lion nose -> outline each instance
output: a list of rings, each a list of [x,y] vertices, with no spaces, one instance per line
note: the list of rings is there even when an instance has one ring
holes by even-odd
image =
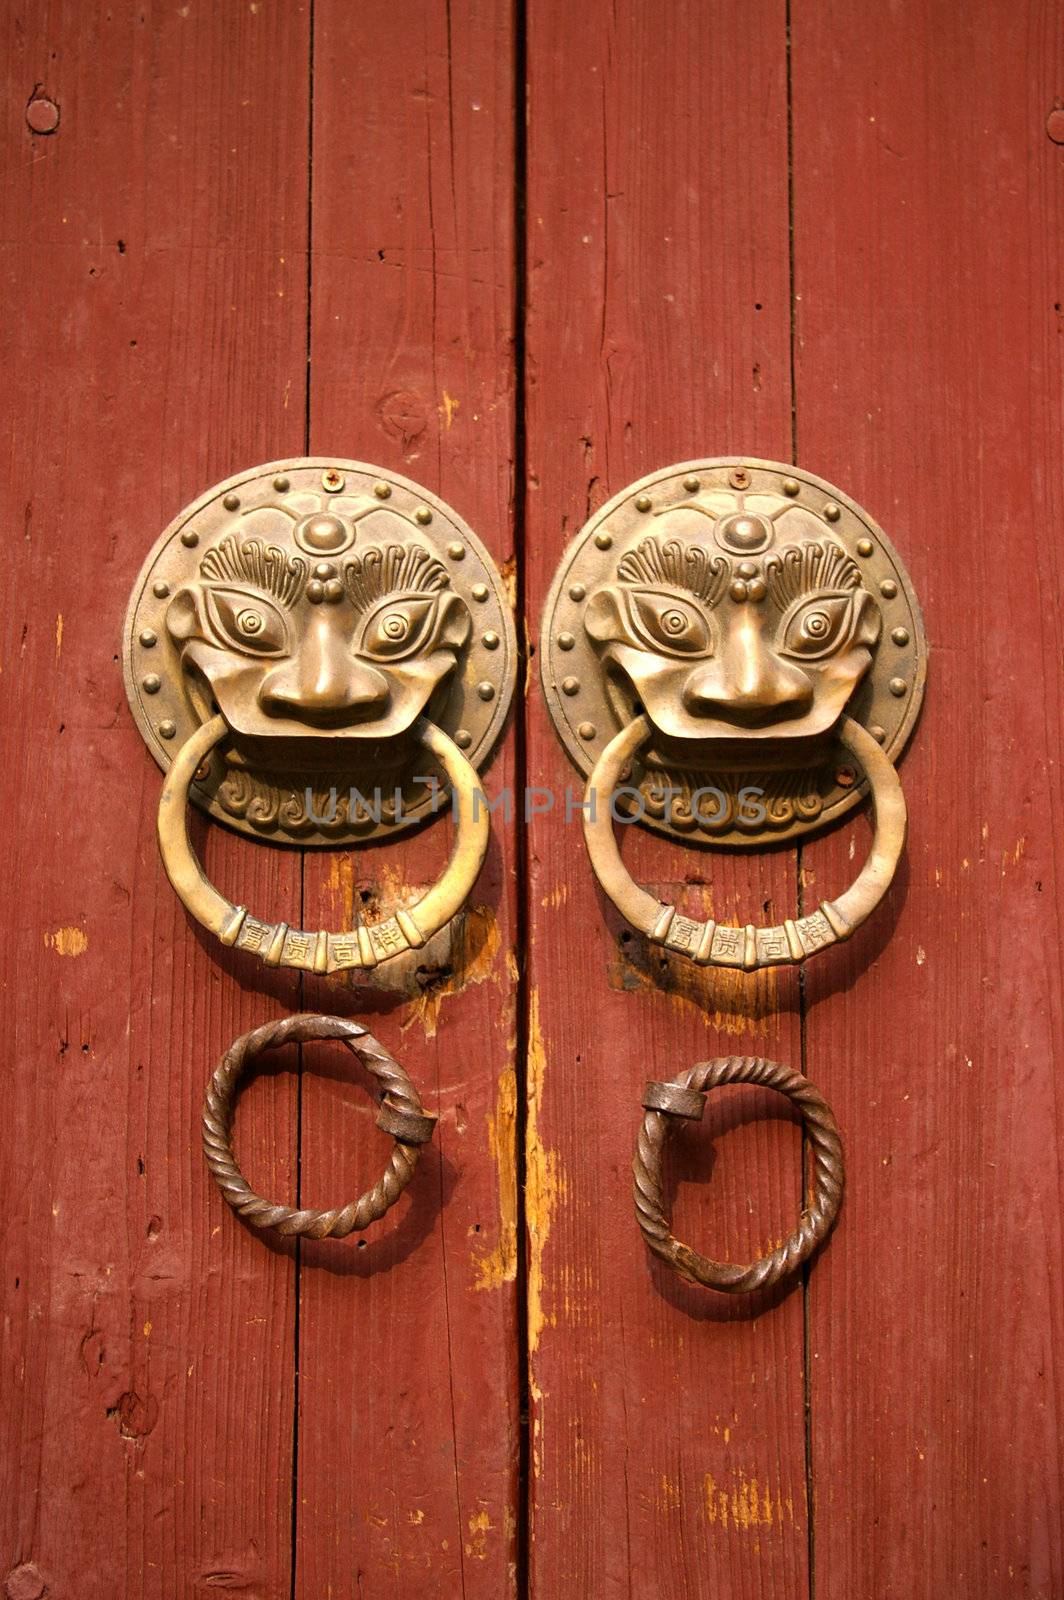
[[[322,726],[367,720],[383,713],[389,701],[388,680],[372,666],[352,657],[345,633],[332,624],[328,616],[322,614],[307,631],[298,654],[266,675],[260,688],[259,701],[266,714],[288,717]]]
[[[693,715],[710,716],[746,727],[804,715],[813,702],[813,686],[806,673],[780,656],[764,642],[756,616],[744,608],[728,629],[717,656],[692,672],[685,684],[682,697],[685,709]]]

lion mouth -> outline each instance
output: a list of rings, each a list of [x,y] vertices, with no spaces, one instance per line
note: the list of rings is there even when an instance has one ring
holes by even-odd
[[[754,757],[758,770],[777,772],[811,771],[820,768],[829,760],[838,718],[826,727],[808,733],[787,735],[784,724],[772,723],[757,731],[744,728],[741,733],[727,728],[722,732],[706,729],[688,737],[664,733],[650,716],[653,734],[647,753],[647,764],[681,767],[688,771],[707,773],[749,771]]]
[[[379,786],[402,779],[418,761],[418,755],[399,737],[367,739],[339,746],[334,734],[305,735],[295,739],[248,736],[233,733],[225,749],[223,758],[228,770],[245,772],[275,785],[290,788],[295,780],[305,780],[316,787],[338,783],[357,782],[359,777]]]

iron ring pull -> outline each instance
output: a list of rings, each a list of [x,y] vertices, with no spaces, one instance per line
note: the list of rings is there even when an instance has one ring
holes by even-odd
[[[844,716],[838,724],[837,737],[867,774],[874,807],[875,831],[870,853],[855,882],[836,899],[824,901],[810,914],[770,928],[725,926],[684,916],[637,884],[623,864],[613,828],[610,802],[628,763],[653,732],[648,718],[643,714],[626,726],[606,747],[588,778],[583,816],[585,838],[595,877],[621,915],[647,938],[700,964],[754,970],[769,966],[801,962],[820,949],[850,937],[879,904],[890,885],[904,847],[907,821],[904,797],[894,766],[873,737],[856,720]]]
[[[419,1161],[420,1147],[431,1139],[437,1117],[426,1112],[407,1073],[363,1026],[337,1016],[300,1014],[261,1026],[237,1039],[226,1050],[208,1085],[202,1123],[203,1148],[208,1166],[230,1208],[255,1228],[315,1239],[345,1237],[381,1218],[409,1184]],[[376,1124],[395,1140],[389,1163],[379,1181],[356,1201],[328,1210],[298,1209],[258,1196],[241,1172],[232,1149],[232,1129],[239,1082],[249,1064],[262,1052],[284,1044],[328,1039],[341,1040],[376,1079],[383,1093]]]
[[[441,878],[412,906],[400,909],[380,922],[337,934],[322,930],[291,929],[286,922],[267,923],[251,916],[243,905],[234,905],[209,882],[190,844],[187,824],[188,792],[199,765],[229,731],[224,717],[216,714],[184,743],[165,776],[158,811],[158,839],[166,874],[188,912],[224,944],[255,953],[269,966],[283,966],[327,974],[338,970],[369,969],[394,956],[422,946],[457,914],[468,898],[486,857],[490,830],[489,806],[474,768],[450,738],[428,719],[419,716],[412,730],[422,747],[437,759],[453,789],[456,826],[451,854]]]
[[[633,1163],[635,1213],[648,1248],[682,1277],[723,1292],[740,1293],[771,1286],[790,1276],[814,1251],[833,1228],[841,1202],[844,1183],[844,1159],[839,1129],[830,1108],[813,1085],[803,1075],[763,1058],[731,1057],[699,1063],[669,1082],[647,1083],[644,1095],[645,1114]],[[811,1196],[802,1211],[797,1229],[772,1252],[747,1266],[708,1259],[675,1238],[666,1217],[663,1193],[663,1157],[671,1127],[677,1118],[700,1120],[707,1094],[723,1084],[750,1083],[785,1094],[801,1112],[812,1153]]]

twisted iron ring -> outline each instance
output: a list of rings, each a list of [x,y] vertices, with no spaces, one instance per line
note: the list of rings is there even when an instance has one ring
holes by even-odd
[[[424,1112],[421,1101],[406,1072],[362,1025],[331,1015],[300,1014],[261,1026],[235,1040],[225,1052],[208,1085],[202,1124],[203,1145],[207,1163],[228,1204],[251,1225],[287,1236],[296,1235],[314,1239],[344,1237],[367,1226],[384,1215],[411,1180],[420,1155],[420,1146],[431,1138],[436,1116]],[[387,1168],[378,1183],[354,1202],[329,1210],[296,1209],[269,1201],[253,1191],[237,1165],[231,1144],[237,1087],[248,1064],[262,1052],[290,1042],[300,1043],[334,1038],[343,1041],[380,1083],[383,1093],[376,1124],[396,1140]]]
[[[814,1086],[803,1075],[763,1058],[730,1057],[699,1063],[668,1083],[647,1083],[643,1103],[646,1109],[633,1164],[636,1215],[648,1248],[684,1278],[724,1292],[740,1293],[775,1284],[795,1271],[813,1252],[832,1229],[841,1202],[844,1180],[843,1150],[839,1130],[831,1110]],[[770,1088],[787,1095],[801,1111],[813,1154],[812,1200],[803,1208],[797,1230],[778,1248],[749,1266],[709,1260],[673,1237],[664,1209],[662,1186],[663,1157],[672,1118],[701,1119],[707,1093],[727,1083],[747,1083]]]

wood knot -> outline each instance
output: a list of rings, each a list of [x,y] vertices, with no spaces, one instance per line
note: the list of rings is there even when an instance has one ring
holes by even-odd
[[[142,1398],[135,1390],[123,1392],[114,1406],[107,1408],[107,1417],[116,1420],[121,1437],[128,1440],[137,1440],[146,1436],[153,1430],[159,1416],[159,1403],[152,1394]]]
[[[46,1582],[36,1563],[26,1562],[11,1570],[6,1576],[4,1590],[7,1600],[40,1600],[46,1593]]]
[[[428,412],[422,397],[413,391],[397,390],[383,395],[377,403],[376,410],[385,433],[400,442],[404,452],[408,452],[426,429],[428,422]]]

